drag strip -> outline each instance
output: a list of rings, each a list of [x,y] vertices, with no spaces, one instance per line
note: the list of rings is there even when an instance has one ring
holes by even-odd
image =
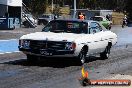
[[[101,87],[96,86],[94,87],[90,86],[86,87],[82,87],[78,80],[81,76],[81,70],[82,66],[78,65],[75,60],[70,60],[66,58],[48,58],[44,61],[45,58],[40,59],[38,62],[34,63],[30,63],[25,59],[27,59],[26,55],[21,52],[17,52],[19,53],[14,53],[6,54],[8,53],[2,54],[0,56],[0,88],[114,88],[113,86],[111,87],[105,87],[99,86]],[[119,31],[123,31],[118,36],[119,39],[117,45],[116,45],[111,49],[111,53],[109,59],[101,60],[98,56],[94,56],[90,58],[86,58],[88,59],[84,65],[86,71],[88,71],[89,75],[89,79],[93,80],[104,79],[123,79],[121,78],[127,79],[131,79],[132,75],[132,43],[130,39],[131,39],[131,28],[125,28],[123,29],[119,29]],[[17,51],[18,42],[17,38],[13,40],[0,40],[0,43],[7,42],[4,44],[11,43],[9,45],[16,48],[16,50],[11,51],[9,47],[7,48],[12,52]],[[8,46],[2,46],[5,48]],[[120,88],[122,86],[120,86],[116,88]],[[12,45],[15,43],[17,44]],[[2,50],[1,46],[0,49]],[[131,85],[130,87],[127,88],[131,88]]]
[[[132,38],[131,40],[132,36],[132,28],[130,27],[126,27],[128,28],[125,28],[121,31],[118,33],[117,34],[118,38],[117,45],[122,45],[131,44],[132,42]]]

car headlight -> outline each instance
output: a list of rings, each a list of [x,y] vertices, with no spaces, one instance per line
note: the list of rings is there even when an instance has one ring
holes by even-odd
[[[76,43],[72,42],[69,42],[65,44],[65,49],[68,50],[75,50],[76,46]]]
[[[29,48],[30,44],[30,41],[28,40],[19,40],[19,46],[25,48]]]

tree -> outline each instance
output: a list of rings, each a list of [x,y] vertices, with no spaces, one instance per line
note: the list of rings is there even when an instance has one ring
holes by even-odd
[[[55,5],[55,8],[53,10],[53,14],[57,15],[58,17],[60,14],[60,9],[59,5]]]
[[[32,13],[39,14],[41,14],[45,12],[46,10],[47,5],[48,7],[48,0],[23,0],[24,3],[30,8]]]
[[[32,12],[35,12],[37,14],[41,14],[45,12],[46,10],[47,5],[48,7],[48,0],[38,0],[40,1],[36,0],[33,0],[32,3]]]
[[[127,9],[131,8],[131,4],[130,4],[132,0],[77,0],[77,9],[87,9],[87,8],[95,10],[98,9],[106,9],[119,11],[123,12],[126,8],[124,7],[126,7],[126,3],[128,4]],[[40,14],[45,12],[46,11],[46,7],[50,5],[51,5],[52,1],[52,0],[23,0],[23,1],[32,11],[34,13]],[[60,6],[69,5],[72,10],[74,6],[74,0],[53,0],[53,1],[55,5],[56,4]]]
[[[129,19],[132,20],[132,5],[131,7],[132,3],[132,0],[125,0],[128,2],[126,4],[126,8],[125,9],[128,14]]]

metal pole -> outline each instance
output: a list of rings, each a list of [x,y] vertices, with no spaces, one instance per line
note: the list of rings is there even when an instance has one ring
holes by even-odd
[[[53,12],[53,0],[52,1],[52,14]]]
[[[21,12],[20,23],[20,29],[22,26],[22,18],[23,8],[22,10],[23,4],[21,7]]]
[[[73,18],[76,18],[76,0],[74,0],[74,11]]]

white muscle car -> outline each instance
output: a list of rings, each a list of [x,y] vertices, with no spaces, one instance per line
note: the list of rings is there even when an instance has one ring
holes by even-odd
[[[75,20],[72,19],[68,20],[54,20],[48,23],[42,30],[42,32],[31,33],[26,35],[24,35],[20,38],[19,43],[19,50],[26,54],[27,56],[27,60],[32,61],[34,61],[38,59],[35,57],[41,57],[39,56],[46,57],[54,57],[59,56],[65,57],[63,56],[70,57],[77,57],[81,64],[82,62],[82,65],[85,61],[86,57],[95,54],[100,54],[100,57],[103,59],[107,59],[110,53],[110,50],[113,45],[116,44],[117,40],[117,35],[114,33],[110,31],[105,29],[101,24],[95,21],[85,20],[73,19]]]

